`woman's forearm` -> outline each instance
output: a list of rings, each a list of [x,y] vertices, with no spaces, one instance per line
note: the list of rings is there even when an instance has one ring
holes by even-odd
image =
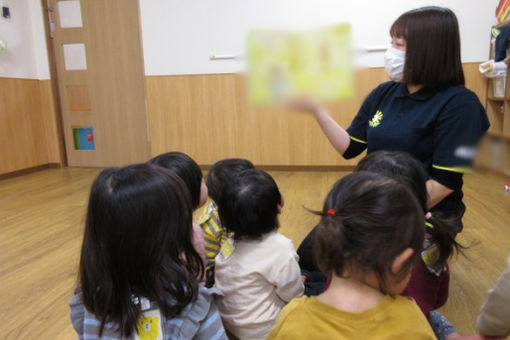
[[[321,105],[310,98],[306,97],[296,97],[289,101],[289,106],[294,109],[299,111],[303,111],[313,115],[316,119],[320,127],[333,147],[342,155],[343,155],[349,146],[350,142],[350,137],[346,130],[342,127],[332,118],[327,110]]]
[[[350,142],[350,137],[346,130],[337,123],[324,108],[320,107],[315,110],[314,114],[319,125],[323,132],[326,136],[333,147],[334,147],[342,156],[346,150],[349,146]]]
[[[430,209],[436,205],[453,192],[454,191],[436,181],[432,179],[431,179],[426,182],[428,196],[429,194],[428,208]]]

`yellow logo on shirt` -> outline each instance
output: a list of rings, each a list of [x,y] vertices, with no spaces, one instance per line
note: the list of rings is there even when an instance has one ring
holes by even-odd
[[[137,327],[137,333],[134,338],[137,340],[162,340],[161,318],[159,310],[153,310],[149,311],[143,312],[142,316],[137,322],[136,329]]]
[[[369,126],[375,128],[373,127],[377,127],[380,123],[383,117],[383,113],[379,110],[377,110],[377,111],[369,122]]]
[[[234,241],[233,240],[229,238],[223,244],[219,254],[222,259],[224,260],[228,259],[233,252],[235,247],[234,245]]]

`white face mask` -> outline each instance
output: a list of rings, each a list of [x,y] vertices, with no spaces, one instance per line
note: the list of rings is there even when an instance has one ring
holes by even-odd
[[[405,52],[390,46],[387,50],[385,56],[385,68],[387,73],[391,79],[398,82],[402,81],[403,77],[403,73],[405,61]]]

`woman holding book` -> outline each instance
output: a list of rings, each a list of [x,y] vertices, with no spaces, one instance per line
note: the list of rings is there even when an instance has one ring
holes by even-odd
[[[427,183],[429,199],[428,206],[431,211],[456,220],[454,234],[463,230],[461,219],[466,209],[462,201],[463,174],[469,172],[476,152],[476,145],[489,126],[485,110],[476,95],[464,86],[465,82],[461,61],[459,28],[456,16],[450,9],[438,7],[423,7],[406,12],[395,21],[390,29],[391,45],[385,54],[385,68],[392,80],[381,84],[371,92],[348,128],[339,125],[324,107],[306,98],[296,100],[291,105],[296,109],[306,111],[313,115],[333,147],[346,159],[355,157],[364,151],[391,150],[406,151],[421,161],[430,178]]]

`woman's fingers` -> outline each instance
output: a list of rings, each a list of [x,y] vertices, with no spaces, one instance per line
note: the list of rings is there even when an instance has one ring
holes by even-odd
[[[314,100],[309,97],[303,96],[292,97],[287,103],[287,106],[294,110],[301,111],[303,111],[311,113],[316,113],[320,108],[320,104],[319,104]]]

